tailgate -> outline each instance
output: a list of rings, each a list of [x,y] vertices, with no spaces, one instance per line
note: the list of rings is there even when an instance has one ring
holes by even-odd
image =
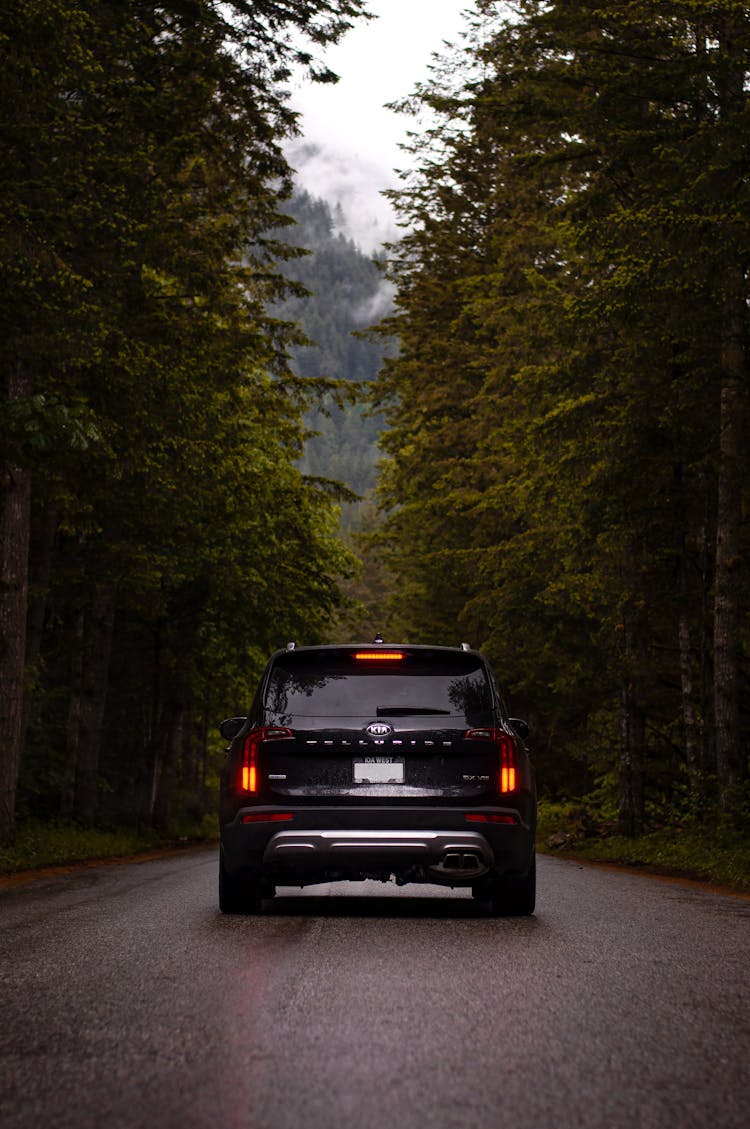
[[[259,758],[260,790],[269,800],[334,798],[353,801],[378,797],[389,800],[479,800],[497,796],[498,755],[496,747],[489,742],[466,738],[466,729],[400,730],[378,737],[363,732],[338,729],[293,730],[288,739],[263,742]]]

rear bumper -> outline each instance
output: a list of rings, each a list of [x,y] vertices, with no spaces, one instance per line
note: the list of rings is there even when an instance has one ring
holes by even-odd
[[[514,808],[500,807],[469,810],[474,819],[468,822],[465,810],[438,808],[260,808],[243,808],[232,821],[221,829],[221,851],[227,872],[252,871],[278,884],[303,885],[318,881],[395,876],[398,880],[431,882],[449,885],[470,885],[491,871],[501,874],[526,874],[533,857],[534,831]],[[280,823],[271,820],[283,813],[291,818]],[[243,815],[253,815],[253,823],[243,823]],[[489,822],[493,816],[514,822]],[[488,816],[488,822],[476,822],[476,816]]]

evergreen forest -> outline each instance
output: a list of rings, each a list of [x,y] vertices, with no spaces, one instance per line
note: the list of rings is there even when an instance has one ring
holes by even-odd
[[[401,108],[435,124],[412,135],[410,171],[393,197],[406,233],[389,255],[389,276],[397,288],[396,311],[387,326],[401,347],[378,377],[375,402],[387,417],[381,490],[388,566],[394,577],[390,631],[417,641],[463,637],[487,652],[513,701],[514,713],[530,717],[543,787],[554,795],[595,796],[597,811],[628,836],[661,822],[724,818],[747,825],[750,727],[750,522],[748,415],[750,215],[750,7],[732,0],[519,0],[509,5],[480,0],[461,49],[445,57]]]
[[[0,844],[12,841],[17,824],[27,818],[168,828],[175,818],[200,818],[216,806],[212,785],[223,747],[215,727],[222,716],[242,709],[269,652],[290,638],[322,639],[354,561],[339,539],[337,489],[301,473],[305,418],[334,385],[293,373],[288,359],[300,331],[271,312],[289,288],[279,265],[298,252],[283,239],[292,178],[282,145],[298,128],[286,94],[292,72],[323,83],[336,79],[319,58],[364,13],[362,0],[165,0],[13,0],[0,11],[0,145],[0,389]]]
[[[220,718],[243,711],[268,654],[291,639],[305,644],[378,628],[392,641],[470,643],[488,656],[517,716],[528,717],[542,796],[580,800],[609,828],[632,838],[660,825],[748,828],[750,723],[750,404],[750,6],[730,0],[475,0],[463,38],[397,108],[414,117],[399,187],[390,193],[403,235],[371,260],[352,243],[336,210],[295,187],[283,144],[300,129],[287,95],[293,73],[335,82],[320,58],[365,13],[366,0],[13,0],[0,11],[0,355],[0,847],[29,819],[87,827],[200,825],[214,809]]]

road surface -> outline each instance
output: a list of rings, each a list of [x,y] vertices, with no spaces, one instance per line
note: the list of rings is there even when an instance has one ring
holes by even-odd
[[[488,918],[465,892],[370,883],[283,890],[259,918],[222,917],[216,903],[216,853],[205,849],[145,862],[103,866],[40,879],[0,891],[0,1126],[65,1129],[192,1129],[467,1129],[516,1125],[536,1129],[746,1129],[750,1106],[750,902],[632,874],[540,858],[538,912],[532,919]]]

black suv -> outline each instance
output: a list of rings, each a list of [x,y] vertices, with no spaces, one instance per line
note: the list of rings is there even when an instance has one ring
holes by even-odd
[[[488,664],[471,648],[383,644],[383,642],[296,648],[293,643],[270,658],[248,717],[227,719],[219,728],[230,744],[221,780],[219,903],[223,913],[258,913],[262,899],[274,896],[276,884],[297,886],[337,880],[379,879],[469,887],[497,913],[532,914],[535,901],[535,782],[524,741],[529,729],[523,721],[508,717]]]

